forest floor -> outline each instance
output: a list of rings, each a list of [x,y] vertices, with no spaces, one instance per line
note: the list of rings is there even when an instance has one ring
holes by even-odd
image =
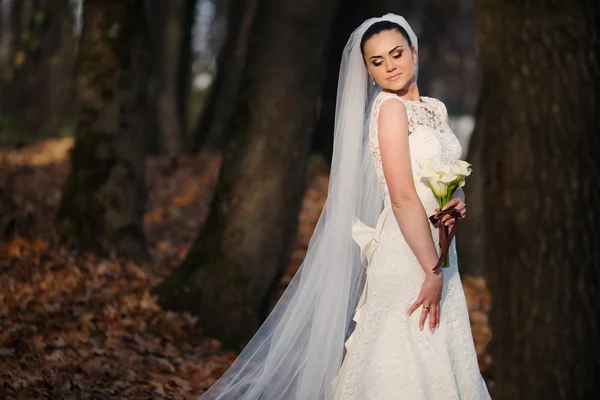
[[[0,399],[193,399],[204,392],[229,366],[237,355],[222,349],[219,341],[203,336],[196,323],[202,317],[162,310],[150,292],[151,288],[167,276],[182,260],[206,217],[220,163],[220,156],[205,154],[183,157],[175,169],[161,158],[150,158],[147,164],[148,200],[145,218],[145,227],[154,262],[141,266],[125,259],[96,257],[89,254],[76,254],[59,245],[54,230],[53,221],[68,168],[68,152],[72,145],[72,139],[42,141],[20,149],[0,149]],[[296,247],[281,285],[283,289],[301,262],[326,197],[328,179],[327,170],[317,163],[311,163],[310,178],[300,215]],[[491,336],[488,318],[490,299],[484,279],[464,276],[463,280],[480,367],[489,385],[492,381],[492,363],[486,348]]]

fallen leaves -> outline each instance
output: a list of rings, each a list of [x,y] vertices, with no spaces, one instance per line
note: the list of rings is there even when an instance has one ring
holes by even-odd
[[[126,260],[101,259],[87,254],[78,255],[57,244],[53,229],[53,220],[60,196],[48,195],[59,192],[68,170],[65,150],[56,164],[42,162],[41,154],[29,165],[26,157],[18,154],[1,159],[13,161],[1,169],[0,178],[4,203],[11,206],[11,220],[1,220],[3,229],[14,221],[20,221],[25,211],[32,222],[26,226],[14,224],[0,245],[0,398],[96,399],[101,398],[140,399],[180,399],[195,398],[211,385],[235,358],[234,354],[222,350],[219,341],[203,337],[195,325],[197,317],[184,313],[167,312],[161,309],[149,291],[181,261],[207,213],[212,189],[218,170],[219,156],[205,155],[184,160],[177,171],[168,170],[161,159],[149,159],[149,199],[145,222],[148,236],[155,258],[154,264],[141,266]],[[3,207],[0,218],[5,217],[7,208]]]
[[[25,393],[33,398],[86,398],[94,394],[117,398],[189,398],[200,393],[214,382],[213,371],[218,367],[226,367],[231,361],[230,355],[221,351],[217,342],[203,338],[194,325],[196,318],[186,313],[164,312],[157,304],[149,290],[157,281],[138,266],[124,260],[109,261],[96,259],[92,256],[66,257],[57,265],[58,256],[50,257],[44,254],[56,250],[51,248],[27,246],[28,242],[22,238],[15,238],[2,247],[3,272],[0,299],[0,387],[7,391],[2,398],[17,398]],[[27,262],[14,262],[25,258]]]

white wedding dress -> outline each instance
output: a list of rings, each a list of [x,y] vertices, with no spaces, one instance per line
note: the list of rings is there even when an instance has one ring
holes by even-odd
[[[361,253],[368,261],[366,285],[354,316],[356,327],[346,343],[347,352],[334,383],[334,400],[477,400],[490,398],[484,381],[480,373],[474,347],[465,297],[458,271],[455,244],[450,249],[450,267],[444,270],[444,282],[441,303],[441,318],[439,328],[430,334],[427,321],[422,332],[418,327],[421,307],[408,318],[407,311],[419,294],[424,277],[424,272],[402,235],[392,212],[378,144],[378,123],[379,111],[384,101],[399,98],[405,105],[408,117],[410,149],[415,186],[427,215],[433,215],[438,206],[436,198],[422,177],[416,160],[425,160],[436,155],[445,163],[450,163],[462,154],[461,146],[446,122],[446,108],[441,101],[426,97],[420,102],[404,100],[393,94],[382,91],[372,104],[369,141],[375,167],[384,195],[384,207],[376,227],[372,228],[357,221],[353,227],[353,238],[361,247]],[[431,225],[431,233],[437,245],[437,229]]]

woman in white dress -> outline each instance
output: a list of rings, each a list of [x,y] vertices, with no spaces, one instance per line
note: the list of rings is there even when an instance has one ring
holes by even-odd
[[[442,102],[420,95],[417,87],[418,53],[417,38],[404,18],[388,13],[380,18],[369,19],[353,32],[343,53],[338,90],[333,153],[328,198],[310,243],[305,260],[272,312],[226,373],[200,398],[204,399],[285,400],[420,400],[489,399],[489,394],[478,367],[464,294],[457,268],[455,246],[450,246],[450,268],[432,270],[439,260],[436,248],[437,228],[429,224],[428,217],[437,211],[437,200],[421,176],[417,161],[436,156],[447,164],[462,156],[461,146],[448,126],[446,110]],[[465,216],[466,209],[463,194],[461,190],[449,204]],[[442,223],[453,224],[453,218],[445,217]]]
[[[373,24],[362,34],[361,49],[371,80],[383,89],[376,97],[370,111],[369,143],[383,194],[384,206],[375,231],[366,235],[360,222],[354,226],[354,238],[368,258],[367,288],[354,317],[357,324],[354,334],[346,342],[348,351],[340,373],[334,399],[485,399],[489,396],[478,366],[463,289],[458,272],[455,245],[450,248],[450,267],[433,269],[439,259],[434,242],[438,235],[437,228],[429,223],[428,217],[438,211],[438,203],[426,180],[421,176],[418,161],[436,157],[448,165],[462,156],[461,146],[449,127],[446,109],[441,101],[420,95],[416,83],[417,51],[405,29],[392,21],[381,21]],[[465,216],[466,210],[462,188],[445,208],[453,207]],[[453,217],[445,216],[442,221],[447,225],[454,223]]]

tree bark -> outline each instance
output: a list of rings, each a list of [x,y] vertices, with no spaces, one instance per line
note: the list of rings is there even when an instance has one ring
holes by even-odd
[[[10,51],[12,39],[10,22],[11,8],[10,4],[5,4],[0,0],[0,77],[4,80],[5,74],[12,62],[12,61],[8,55]]]
[[[142,226],[144,203],[144,176],[143,127],[142,120],[145,115],[146,82],[149,74],[150,63],[146,27],[140,15],[144,15],[143,0],[86,0],[83,11],[83,32],[80,40],[76,78],[77,92],[77,125],[75,145],[71,157],[71,170],[65,184],[58,216],[58,228],[64,240],[81,250],[87,250],[103,254],[115,254],[131,256],[141,262],[148,259]]]
[[[491,347],[494,364],[494,399],[594,399],[600,392],[600,246],[600,232],[597,228],[600,212],[600,122],[597,112],[600,105],[600,58],[598,42],[600,31],[600,12],[595,0],[576,0],[568,2],[481,0],[478,5],[478,41],[483,78],[477,136],[480,141],[482,179],[485,216],[484,238],[486,269],[492,300],[491,321],[494,335]]]
[[[485,249],[481,232],[485,231],[485,222],[486,218],[483,198],[486,191],[483,178],[483,165],[486,161],[482,158],[485,142],[484,138],[485,132],[481,123],[478,123],[475,128],[470,141],[466,159],[469,162],[473,165],[473,170],[464,188],[467,207],[468,205],[468,217],[463,220],[460,224],[460,228],[457,233],[456,240],[460,271],[461,275],[466,274],[480,277],[484,275],[486,266],[484,257]],[[479,110],[476,117],[479,121]]]
[[[160,297],[160,304],[171,309],[189,310],[201,316],[201,324],[206,334],[218,338],[228,347],[239,349],[255,332],[259,323],[268,311],[273,290],[282,275],[289,258],[295,235],[298,215],[305,186],[311,134],[315,124],[317,99],[324,75],[325,56],[336,0],[322,1],[265,0],[258,3],[256,20],[249,45],[247,64],[241,79],[242,84],[233,115],[233,139],[229,142],[211,210],[205,226],[182,265],[156,289]]]
[[[196,0],[151,0],[149,10],[151,25],[154,68],[152,75],[152,102],[148,116],[150,137],[155,140],[148,141],[150,153],[163,154],[173,158],[179,155],[188,142],[187,135],[187,103],[190,85],[190,73],[192,42],[192,33],[195,17]]]
[[[211,87],[209,97],[203,110],[198,124],[194,132],[192,148],[194,152],[202,150],[211,151],[222,151],[225,144],[234,106],[236,102],[235,98],[238,93],[240,78],[245,63],[248,38],[253,22],[258,0],[232,0],[229,6],[227,37],[218,57],[217,72],[214,82]]]
[[[7,38],[5,59],[2,65],[0,88],[0,114],[11,119],[12,124],[21,127],[19,134],[26,133],[34,137],[49,133],[55,135],[64,123],[64,119],[72,115],[69,111],[71,104],[70,100],[73,96],[72,71],[74,57],[73,14],[69,0],[47,1],[43,0],[13,1],[10,17],[4,20],[10,24],[4,30],[11,32]]]

